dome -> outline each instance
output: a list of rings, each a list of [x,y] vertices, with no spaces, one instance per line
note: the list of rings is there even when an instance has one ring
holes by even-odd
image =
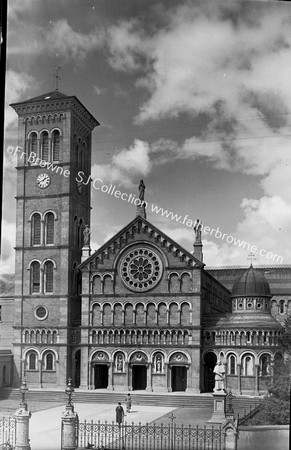
[[[252,264],[250,267],[237,278],[233,286],[232,293],[232,297],[236,297],[241,296],[246,297],[254,296],[252,297],[271,296],[269,284],[262,272],[253,268]]]

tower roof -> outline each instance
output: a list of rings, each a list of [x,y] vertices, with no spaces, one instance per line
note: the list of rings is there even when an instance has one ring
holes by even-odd
[[[250,267],[239,276],[234,283],[232,291],[232,297],[244,296],[252,297],[271,296],[270,287],[268,282],[265,277],[261,271],[254,269],[251,263]]]
[[[76,111],[80,115],[81,113],[84,117],[86,123],[91,125],[91,130],[100,124],[76,96],[68,96],[56,90],[19,102],[9,105],[14,108],[18,115],[24,117],[28,114],[38,114],[46,111],[72,109]]]
[[[28,103],[37,101],[41,101],[48,100],[64,98],[68,98],[68,96],[64,94],[57,90],[54,90],[54,91],[40,95],[41,96],[34,97],[30,99],[28,99],[20,103]]]

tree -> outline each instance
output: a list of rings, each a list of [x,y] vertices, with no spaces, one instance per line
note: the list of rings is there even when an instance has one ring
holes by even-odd
[[[247,425],[281,425],[290,423],[290,370],[291,366],[289,361],[284,361],[274,366],[274,375],[270,384],[267,395],[263,398],[259,412],[247,422]]]

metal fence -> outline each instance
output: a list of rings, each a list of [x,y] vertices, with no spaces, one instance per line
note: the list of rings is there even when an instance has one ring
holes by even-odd
[[[15,448],[16,442],[16,423],[14,418],[12,417],[0,417],[0,450],[10,450]]]
[[[262,404],[260,400],[257,404],[255,401],[255,405],[250,406],[249,409],[245,408],[244,411],[243,415],[238,415],[238,425],[244,425],[261,410],[262,406]]]
[[[162,425],[149,424],[141,425],[143,424],[126,423],[119,425],[115,423],[103,422],[84,421],[78,425],[78,449],[117,450],[218,450],[224,450],[224,438],[220,427],[211,427],[187,426],[172,424]]]

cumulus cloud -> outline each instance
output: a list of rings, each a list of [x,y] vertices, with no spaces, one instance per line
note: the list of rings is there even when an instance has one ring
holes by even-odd
[[[122,149],[112,157],[112,160],[110,164],[95,164],[92,169],[92,179],[99,178],[106,184],[111,183],[117,183],[128,188],[135,186],[132,180],[138,176],[145,176],[151,171],[151,163],[149,155],[150,151],[150,147],[148,143],[137,139],[132,143],[134,144],[127,149]]]
[[[98,48],[102,40],[101,31],[97,31],[97,29],[87,34],[83,33],[79,31],[75,31],[66,19],[61,19],[51,25],[50,29],[47,32],[45,38],[45,45],[49,50],[51,52],[55,52],[59,55],[69,60],[73,59],[81,61],[87,56],[89,52]]]
[[[147,70],[140,74],[137,84],[148,92],[148,98],[140,107],[136,122],[142,124],[150,120],[156,121],[167,118],[178,118],[183,114],[193,117],[204,114],[206,123],[190,137],[179,143],[161,139],[151,145],[151,156],[156,164],[166,164],[169,153],[172,159],[183,159],[196,160],[220,170],[241,172],[256,177],[264,192],[263,197],[258,199],[242,199],[241,207],[244,217],[233,234],[262,248],[283,255],[285,262],[291,259],[286,243],[291,231],[291,196],[289,186],[291,174],[290,132],[291,118],[291,38],[290,33],[291,11],[283,7],[243,8],[241,2],[199,2],[198,8],[188,3],[169,10],[165,16],[165,26],[151,33],[146,33],[142,27],[133,27],[123,22],[119,24],[119,31],[115,26],[115,35],[130,35],[134,46],[128,45],[128,40],[112,40],[110,49],[122,69],[131,71],[138,56],[147,58]],[[227,263],[234,264],[241,256],[241,249],[236,248],[230,249],[226,243],[212,243],[207,239],[206,252],[216,257],[216,263]],[[268,263],[265,257],[258,256],[259,262]],[[225,256],[223,251],[218,254],[217,249],[228,249]]]
[[[144,39],[143,33],[137,20],[132,20],[128,21],[123,21],[116,25],[110,27],[107,31],[107,35],[106,39],[109,52],[109,58],[108,60],[111,66],[116,70],[125,71],[130,70],[145,69],[145,55],[150,50],[151,44],[148,40]]]
[[[4,220],[2,222],[2,241],[1,245],[0,268],[0,273],[4,274],[7,273],[13,273],[15,264],[15,256],[14,251],[11,250],[15,244],[16,227],[15,223],[10,223]]]

